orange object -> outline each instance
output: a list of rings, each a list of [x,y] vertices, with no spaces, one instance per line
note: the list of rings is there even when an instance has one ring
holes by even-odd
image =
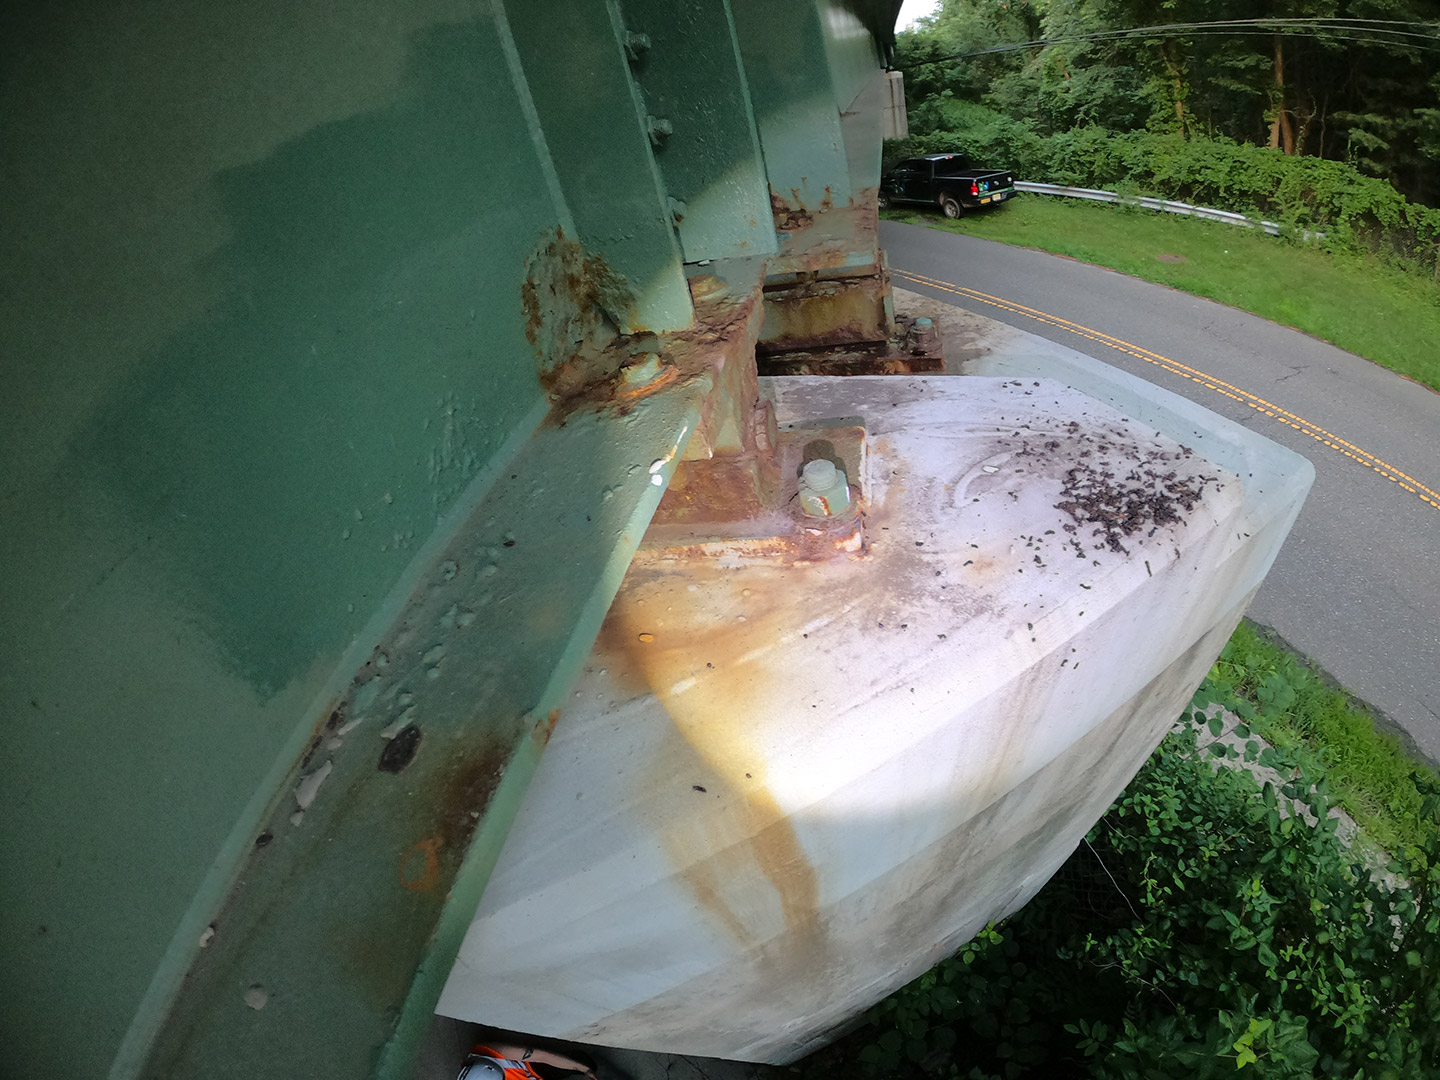
[[[504,1080],[544,1080],[526,1061],[507,1058],[489,1047],[478,1043],[472,1050],[461,1069],[457,1080],[486,1080],[495,1073],[494,1067],[498,1066]]]

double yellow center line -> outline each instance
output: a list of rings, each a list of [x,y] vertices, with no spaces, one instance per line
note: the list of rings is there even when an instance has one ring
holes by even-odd
[[[1440,494],[1394,466],[1323,428],[1275,404],[1197,369],[1142,347],[1077,323],[989,294],[912,272],[892,269],[892,275],[910,282],[957,295],[1058,327],[1137,358],[1241,403],[1306,435],[1378,473],[1436,509],[1440,509]]]

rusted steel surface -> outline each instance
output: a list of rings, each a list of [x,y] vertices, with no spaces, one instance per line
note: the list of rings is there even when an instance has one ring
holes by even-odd
[[[766,323],[761,335],[761,352],[776,352],[833,345],[884,341],[894,333],[888,269],[877,245],[877,217],[873,187],[860,191],[854,201],[844,206],[828,206],[803,220],[787,218],[791,226],[780,233],[780,250],[767,267],[765,282]]]
[[[777,352],[831,345],[884,341],[891,335],[892,327],[887,302],[890,286],[888,271],[874,274],[766,287],[764,295],[765,319],[759,343],[760,352]]]
[[[762,322],[761,277],[764,259],[725,260],[729,281],[708,273],[696,274],[688,280],[695,316],[691,325],[680,331],[620,333],[607,305],[622,303],[627,293],[599,256],[591,256],[558,233],[533,256],[521,295],[527,315],[527,334],[541,362],[540,380],[554,405],[550,421],[561,422],[574,411],[601,409],[624,413],[641,400],[678,384],[692,385],[701,396],[701,416],[686,449],[686,457],[707,459],[719,454],[754,452],[765,422],[754,413],[758,395],[753,351]],[[634,368],[648,363],[657,373],[646,381],[633,382],[627,377]]]
[[[738,553],[771,558],[785,564],[803,564],[832,557],[861,555],[864,549],[864,499],[862,489],[866,458],[865,434],[863,426],[825,424],[788,426],[779,431],[769,463],[773,495],[766,505],[756,508],[750,500],[722,490],[707,477],[705,484],[688,502],[678,503],[691,495],[686,463],[679,470],[642,543],[648,559],[724,557]],[[850,511],[834,517],[814,518],[800,513],[797,482],[805,463],[824,457],[845,473],[853,492]],[[736,486],[743,494],[748,476],[736,476]],[[710,475],[719,481],[733,474],[719,469]],[[677,513],[662,512],[672,499],[677,500]]]
[[[779,478],[773,410],[759,396],[754,354],[763,316],[761,300],[762,260],[731,260],[719,269],[728,281],[706,272],[690,278],[697,319],[690,331],[669,338],[666,355],[689,377],[708,377],[711,388],[703,403],[700,423],[658,509],[656,519],[661,522],[727,521],[762,515],[775,507],[779,496]]]
[[[1186,452],[1178,441],[1052,380],[928,378],[761,380],[777,403],[786,490],[808,455],[823,456],[863,479],[854,502],[859,541],[847,550],[844,523],[768,522],[732,529],[653,525],[621,591],[442,999],[446,1014],[598,1043],[784,1063],[1033,894],[1124,784],[1185,703],[1267,569],[1310,481],[1302,460],[1240,429],[1210,430],[1239,451],[1227,471]],[[1128,484],[1120,507],[1072,470],[1090,459]],[[865,416],[865,438],[859,438],[842,416]]]
[[[521,293],[527,339],[541,360],[540,381],[552,400],[563,401],[586,396],[595,385],[613,377],[619,369],[618,356],[605,348],[617,336],[619,328],[635,321],[635,300],[626,282],[610,268],[602,256],[586,252],[557,227],[553,236],[540,246],[528,262]]]
[[[763,433],[763,422],[754,415],[759,389],[753,359],[754,345],[762,323],[761,282],[764,260],[729,260],[724,267],[725,281],[711,271],[690,277],[690,286],[697,317],[690,330],[669,338],[667,357],[686,375],[708,375],[714,387],[704,402],[700,424],[686,451],[686,459],[707,459],[719,454],[734,454],[754,451]]]
[[[753,518],[765,513],[778,502],[780,487],[778,466],[771,455],[751,451],[717,456],[713,459],[679,462],[656,516],[661,523],[682,522],[686,523],[723,522]]]
[[[788,197],[782,195],[772,187],[770,191],[771,208],[776,230],[780,232],[793,232],[807,229],[813,226],[818,217],[834,210],[835,204],[831,187],[825,186],[821,200],[813,207],[805,207],[799,188],[792,188]]]
[[[781,195],[772,188],[770,192],[771,212],[777,232],[788,232],[807,228],[814,222],[814,214],[802,205],[788,203]]]
[[[790,228],[779,230],[780,250],[771,260],[767,273],[767,284],[777,284],[800,279],[801,275],[839,271],[848,273],[863,272],[865,267],[878,268],[881,262],[878,245],[878,219],[875,201],[876,189],[868,188],[860,191],[852,203],[829,207],[823,212],[812,214],[808,220],[793,219]]]
[[[896,321],[896,333],[885,342],[757,354],[758,372],[764,376],[799,375],[884,375],[938,373],[944,370],[943,346],[938,326],[917,328],[914,318],[900,316]]]
[[[887,346],[861,347],[854,348],[840,347],[830,349],[808,350],[763,356],[758,361],[761,373],[766,376],[792,376],[815,375],[838,376],[895,375],[938,373],[943,372],[943,359],[931,356],[915,356],[890,351]]]

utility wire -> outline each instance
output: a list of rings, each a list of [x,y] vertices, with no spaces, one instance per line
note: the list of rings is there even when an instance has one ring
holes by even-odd
[[[1112,33],[1069,36],[1017,44],[1010,44],[908,64],[905,69],[956,59],[1013,52],[1025,49],[1036,49],[1062,44],[1080,43],[1089,44],[1164,37],[1202,38],[1207,37],[1272,37],[1274,31],[1258,29],[1222,30],[1181,31],[1166,33],[1139,34],[1133,33]],[[1414,42],[1369,36],[1344,28],[1318,28],[1310,32],[1287,31],[1285,36],[1322,38],[1361,45],[1398,47],[1423,52],[1440,52],[1440,38],[1423,38]]]
[[[1218,29],[1240,27],[1256,27],[1265,32],[1296,30],[1312,31],[1329,28],[1435,41],[1440,37],[1440,23],[1410,20],[1386,20],[1346,18],[1309,17],[1283,18],[1263,18],[1175,23],[1094,31],[1084,34],[1063,36],[1055,39],[1043,39],[1017,44],[1018,46],[1043,45],[1055,40],[1064,40],[1068,37],[1087,38],[1142,36],[1158,31],[1174,31],[1183,32],[1199,29]],[[1411,27],[1420,29],[1404,30],[1393,27]]]
[[[1164,24],[1061,36],[1007,44],[908,63],[899,71],[953,60],[1075,43],[1091,43],[1149,37],[1266,36],[1279,32],[1294,36],[1328,37],[1361,45],[1385,45],[1440,53],[1440,24],[1412,21],[1345,18],[1262,18],[1256,19]],[[1424,30],[1395,29],[1391,27],[1416,27]]]
[[[1073,37],[1092,38],[1151,36],[1152,32],[1186,33],[1191,32],[1245,32],[1271,34],[1276,32],[1317,34],[1326,32],[1375,35],[1378,40],[1411,39],[1432,44],[1440,42],[1440,24],[1406,21],[1313,18],[1307,19],[1257,19],[1161,24],[1155,26],[1096,31]],[[1397,26],[1420,27],[1424,30],[1392,29]]]

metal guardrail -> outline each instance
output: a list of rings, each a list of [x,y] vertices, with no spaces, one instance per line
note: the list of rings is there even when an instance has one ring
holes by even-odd
[[[1199,207],[1181,202],[1138,196],[1127,196],[1107,191],[1033,182],[1016,181],[1013,186],[1018,191],[1138,206],[1150,209],[1206,219],[1246,227],[1259,227],[1271,235],[1280,235],[1281,227],[1277,223],[1249,218],[1241,214],[1210,208]],[[1305,232],[1304,239],[1321,238],[1325,234]]]

